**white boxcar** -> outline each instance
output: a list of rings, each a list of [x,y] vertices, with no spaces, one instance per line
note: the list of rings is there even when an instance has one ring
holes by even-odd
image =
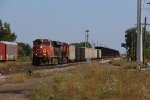
[[[76,57],[76,49],[75,45],[69,45],[69,55],[68,56],[70,61],[75,61]]]

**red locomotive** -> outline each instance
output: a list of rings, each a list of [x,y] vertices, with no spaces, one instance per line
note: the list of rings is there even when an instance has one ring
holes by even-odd
[[[43,65],[56,64],[67,63],[68,61],[68,49],[69,47],[67,43],[60,42],[58,41],[54,41],[46,39],[35,39],[37,40],[33,41],[33,65],[38,65],[45,64]]]

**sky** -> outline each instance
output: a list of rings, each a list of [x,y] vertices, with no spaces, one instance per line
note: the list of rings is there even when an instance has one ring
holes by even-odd
[[[125,31],[130,28],[135,26],[137,18],[136,19],[137,13],[137,0],[0,0],[0,19],[4,22],[10,23],[11,31],[16,33],[17,37],[17,42],[22,42],[27,43],[32,45],[32,41],[38,38],[47,38],[51,40],[55,40],[70,43],[81,42],[85,40],[85,30],[89,29],[89,42],[97,44],[106,46],[120,51],[121,52],[125,52],[125,49],[121,47],[121,43],[123,43],[125,39]]]

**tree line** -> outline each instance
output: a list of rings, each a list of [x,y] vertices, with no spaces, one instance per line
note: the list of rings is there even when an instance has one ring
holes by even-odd
[[[12,32],[10,26],[10,24],[6,22],[3,23],[1,19],[0,21],[0,41],[2,41],[15,42],[17,38],[17,34],[16,36],[15,32]],[[19,50],[19,57],[31,56],[31,54],[32,50],[30,45],[28,43],[18,42]]]

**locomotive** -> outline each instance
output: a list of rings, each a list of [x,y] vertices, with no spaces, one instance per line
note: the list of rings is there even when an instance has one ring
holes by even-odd
[[[57,41],[53,41],[48,39],[37,39],[33,41],[33,55],[32,64],[35,65],[39,65],[43,64],[45,65],[54,64],[58,64],[67,63],[68,61],[68,51],[69,45],[66,43]]]

